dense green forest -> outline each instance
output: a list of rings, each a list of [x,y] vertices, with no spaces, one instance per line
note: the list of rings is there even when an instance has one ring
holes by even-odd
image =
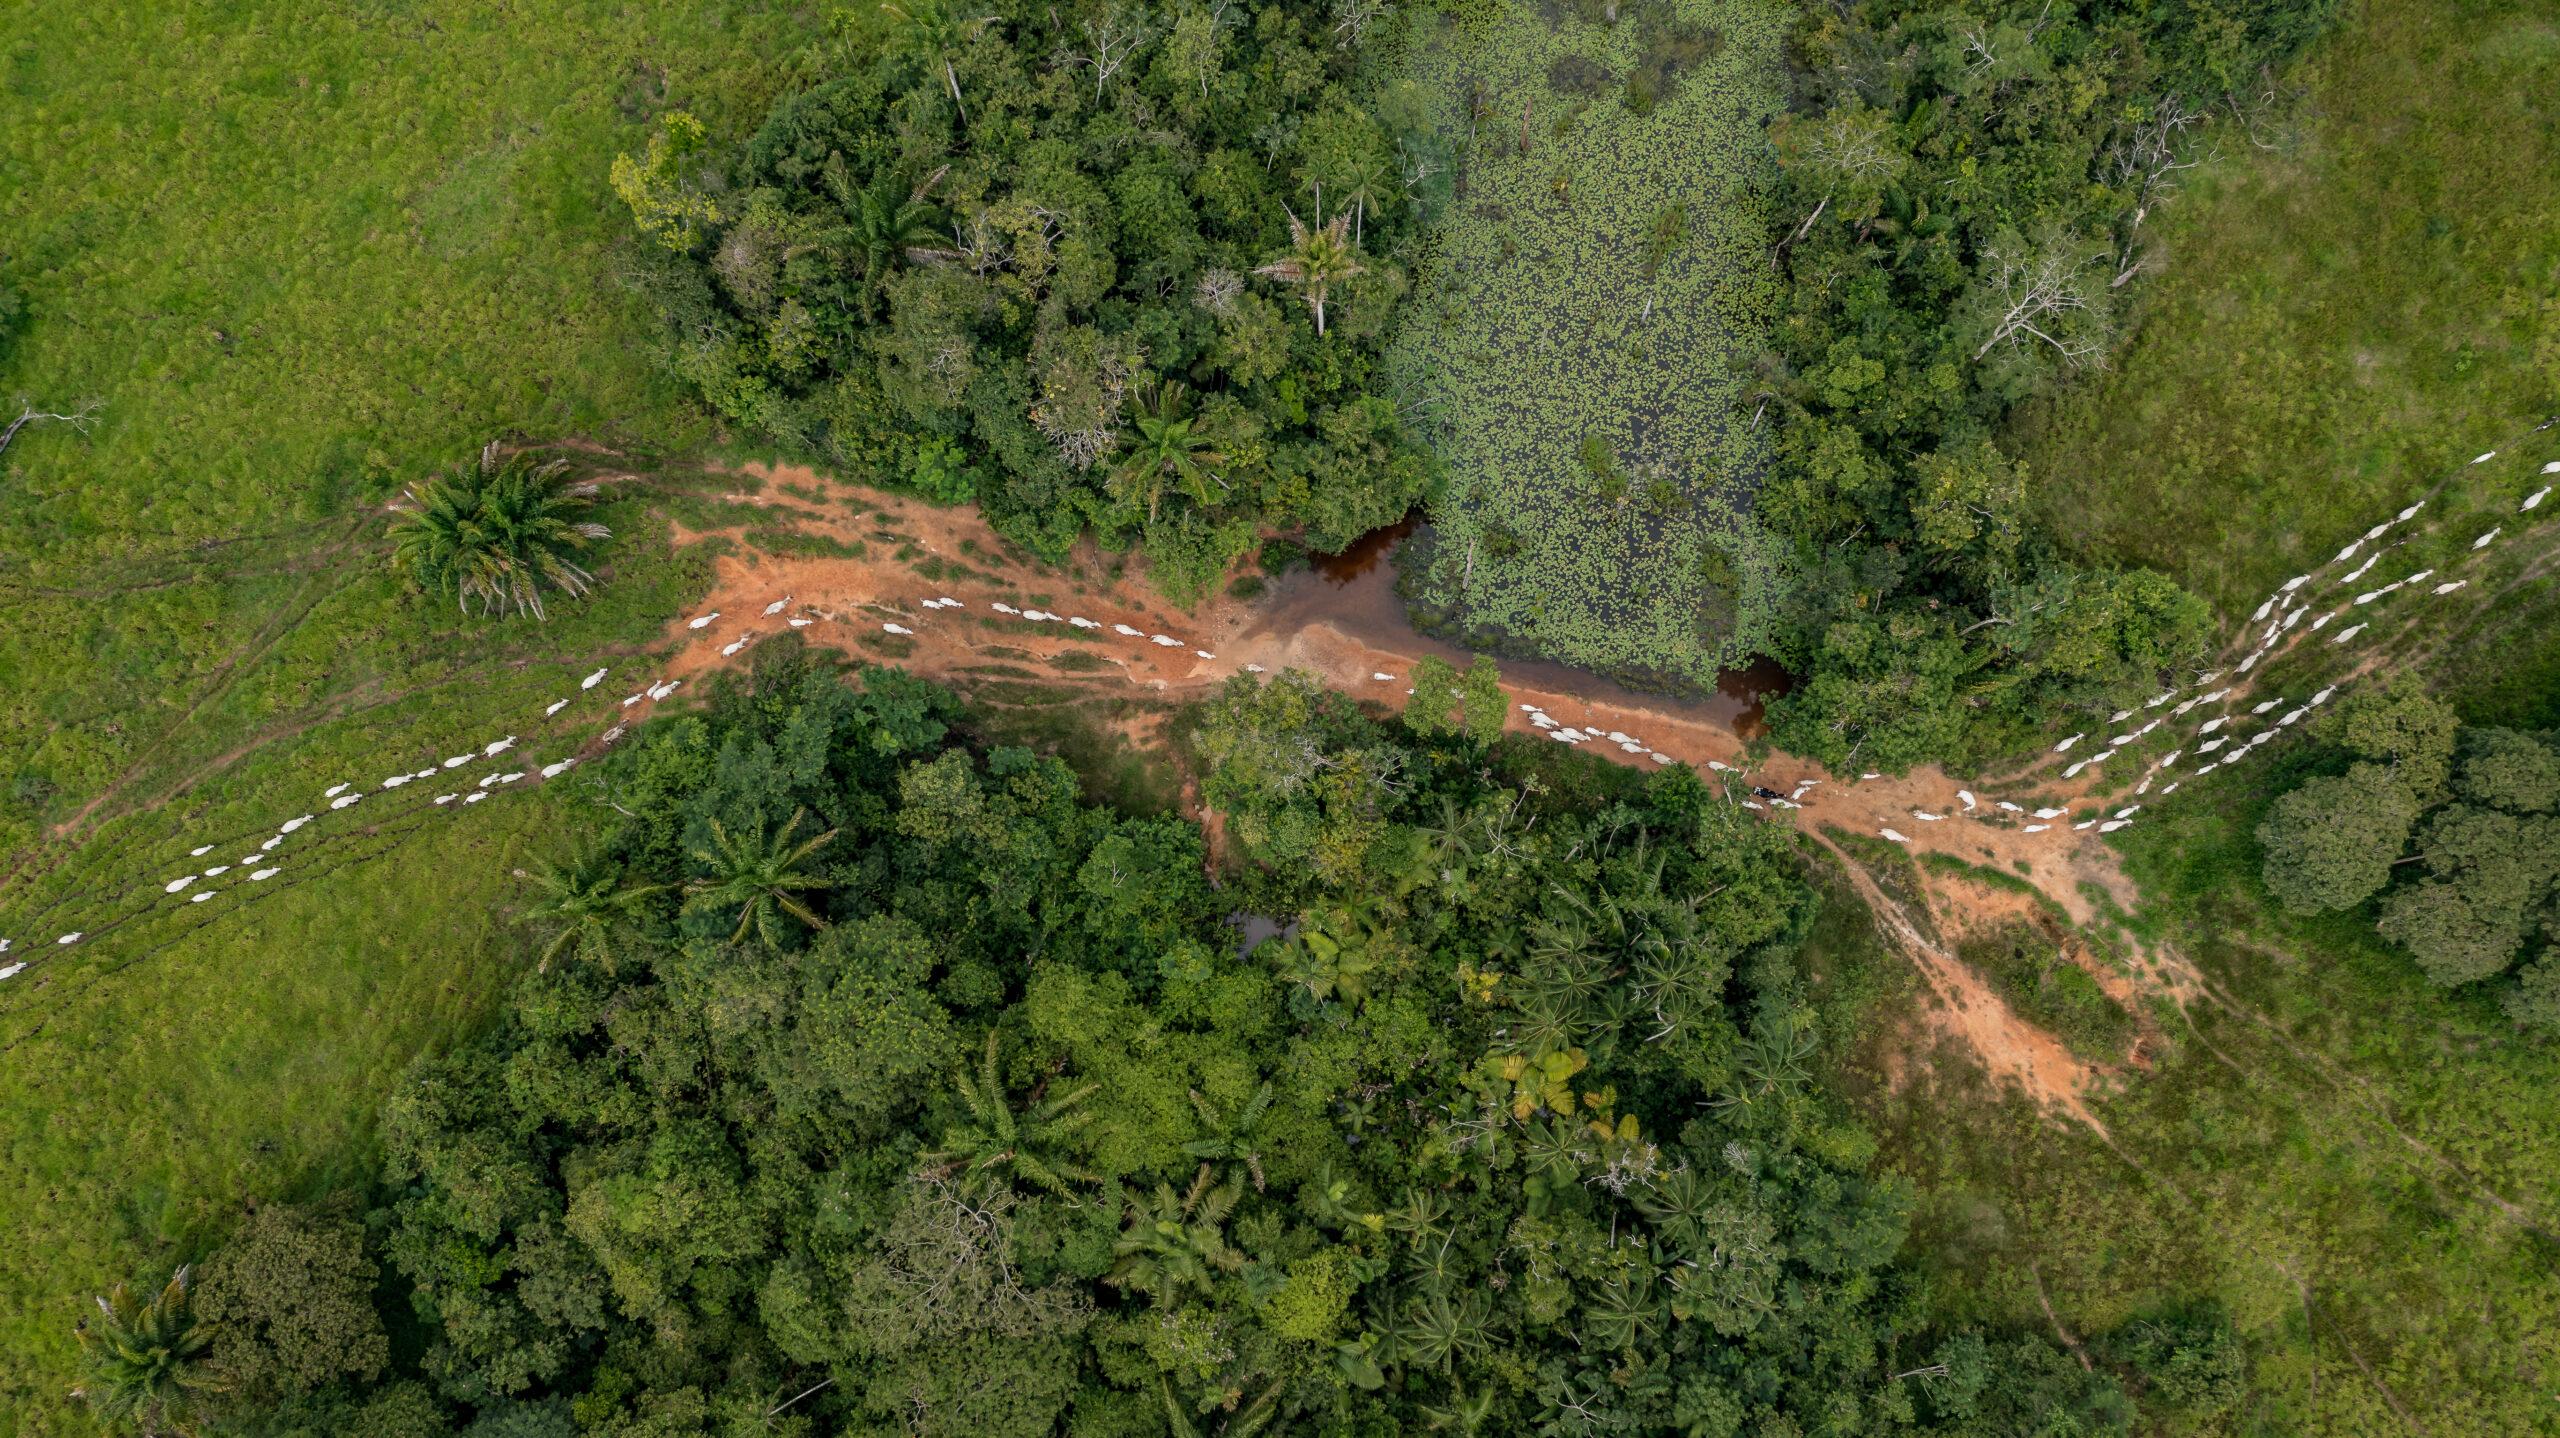
[[[643,156],[624,156],[614,182],[663,256],[646,281],[665,310],[669,361],[713,409],[758,437],[947,501],[974,500],[1016,541],[1054,558],[1087,529],[1122,542],[1143,536],[1161,587],[1194,598],[1271,525],[1300,530],[1325,551],[1400,517],[1424,496],[1428,469],[1378,380],[1378,358],[1408,286],[1395,255],[1426,195],[1414,189],[1442,142],[1395,106],[1360,104],[1346,86],[1362,18],[1333,21],[1316,5],[1147,7],[1020,4],[965,16],[942,0],[884,7],[890,34],[807,90],[784,98],[735,151],[713,150],[693,116],[670,112]]]
[[[1784,841],[1679,769],[1648,778],[1371,718],[1298,678],[1240,682],[1201,719],[1222,781],[1311,818],[1329,863],[1221,893],[1207,886],[1196,827],[1091,807],[1055,761],[952,743],[953,699],[891,670],[852,676],[786,642],[696,715],[655,725],[600,781],[627,819],[531,877],[543,952],[489,1037],[424,1066],[387,1101],[385,1170],[372,1213],[264,1211],[206,1263],[192,1290],[91,1328],[94,1389],[129,1380],[234,1432],[1161,1434],[1187,1432],[2124,1433],[2137,1390],[2167,1413],[2227,1405],[2241,1375],[2228,1329],[2198,1316],[2129,1328],[2094,1369],[2040,1337],[1941,1325],[1896,1259],[1913,1202],[1856,1119],[1809,1082],[1822,1034],[1796,956],[1815,908]],[[183,1321],[207,1336],[136,1375],[109,1335]],[[1304,748],[1344,785],[1296,785],[1250,756]],[[1237,901],[1288,906],[1286,928],[1239,953]],[[187,1396],[199,1367],[223,1388]]]

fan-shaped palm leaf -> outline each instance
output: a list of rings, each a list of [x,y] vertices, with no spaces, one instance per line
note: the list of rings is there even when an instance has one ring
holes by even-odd
[[[617,961],[616,945],[646,916],[649,900],[670,890],[670,884],[635,883],[621,864],[597,849],[578,852],[563,862],[541,861],[523,875],[541,896],[526,916],[550,929],[540,957],[544,967],[564,953],[596,964],[612,973]]]
[[[565,460],[538,464],[522,453],[501,459],[494,441],[476,464],[410,489],[394,534],[394,563],[409,570],[421,587],[454,600],[464,613],[528,613],[544,619],[543,591],[547,588],[575,597],[590,588],[594,577],[577,560],[595,542],[611,537],[607,526],[577,518],[591,507],[595,485],[567,483]]]
[[[76,1330],[88,1373],[76,1394],[112,1425],[130,1424],[146,1436],[193,1433],[194,1409],[201,1400],[225,1386],[205,1361],[213,1340],[212,1326],[194,1321],[188,1285],[189,1270],[181,1266],[151,1302],[141,1303],[122,1282],[95,1301],[102,1317]]]
[[[831,887],[832,882],[801,871],[806,859],[836,836],[834,829],[795,844],[793,838],[807,814],[801,809],[780,830],[768,836],[760,826],[752,835],[732,835],[718,819],[710,820],[711,847],[692,851],[692,857],[706,869],[706,875],[686,883],[685,912],[738,910],[738,922],[728,941],[741,943],[752,931],[769,947],[777,946],[785,915],[813,929],[826,927],[826,921],[798,895]]]

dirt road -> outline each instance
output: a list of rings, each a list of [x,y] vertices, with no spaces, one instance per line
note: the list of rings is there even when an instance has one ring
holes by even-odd
[[[667,677],[685,679],[745,661],[754,643],[798,628],[808,640],[894,663],[965,690],[989,671],[1037,669],[1050,687],[1137,691],[1172,699],[1200,696],[1242,673],[1303,670],[1331,686],[1395,709],[1403,704],[1413,664],[1429,653],[1464,663],[1465,654],[1412,632],[1397,614],[1325,601],[1308,575],[1247,601],[1221,595],[1184,614],[1106,557],[1086,550],[1056,569],[1016,558],[971,509],[948,509],[836,483],[804,470],[758,471],[759,491],[724,497],[758,509],[757,524],[724,530],[711,593],[690,613],[670,620]],[[2080,786],[2045,778],[2033,791],[1976,792],[1932,768],[1902,776],[1836,775],[1794,756],[1776,755],[1745,774],[1747,713],[1739,703],[1687,704],[1634,694],[1551,665],[1505,666],[1508,727],[1646,769],[1677,761],[1729,775],[1734,801],[1806,830],[1893,838],[1914,854],[1940,854],[2024,878],[2078,924],[2104,924],[2083,887],[2091,883],[2130,910],[2134,896],[2107,847],[2071,825],[2098,822]],[[1919,932],[1870,881],[1859,886],[1931,980],[1934,1026],[2057,1111],[2094,1124],[2083,1097],[2099,1071],[2007,1012],[1997,996],[1937,945],[1911,942]],[[803,544],[758,546],[755,536],[780,528],[845,552],[808,554]],[[1977,886],[1925,881],[1933,908],[1964,904]],[[679,543],[702,543],[713,534],[679,531]]]

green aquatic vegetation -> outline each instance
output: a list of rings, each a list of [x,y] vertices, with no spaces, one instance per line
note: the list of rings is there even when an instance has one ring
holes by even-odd
[[[1426,240],[1412,305],[1390,363],[1438,448],[1447,483],[1408,583],[1422,622],[1489,648],[1538,653],[1625,676],[1695,682],[1764,645],[1785,587],[1779,551],[1748,514],[1762,440],[1745,397],[1777,291],[1765,257],[1767,220],[1755,188],[1771,162],[1760,128],[1779,105],[1780,7],[1695,1],[1559,15],[1512,3],[1417,21],[1402,39],[1396,67],[1439,106],[1438,126],[1459,141],[1452,201]]]

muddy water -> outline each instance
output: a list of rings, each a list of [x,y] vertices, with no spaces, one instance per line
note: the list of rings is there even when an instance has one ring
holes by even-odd
[[[1326,622],[1367,645],[1417,657],[1431,653],[1462,669],[1475,657],[1471,652],[1415,630],[1395,589],[1394,551],[1421,523],[1418,512],[1397,524],[1368,533],[1338,555],[1313,557],[1311,570],[1292,573],[1276,583],[1253,633],[1284,634]],[[1658,711],[1722,725],[1746,741],[1765,733],[1764,700],[1787,692],[1793,681],[1775,662],[1764,660],[1720,674],[1713,697],[1681,698],[1632,690],[1595,674],[1551,661],[1507,658],[1497,660],[1506,680],[1549,692],[1574,694],[1593,701]]]

